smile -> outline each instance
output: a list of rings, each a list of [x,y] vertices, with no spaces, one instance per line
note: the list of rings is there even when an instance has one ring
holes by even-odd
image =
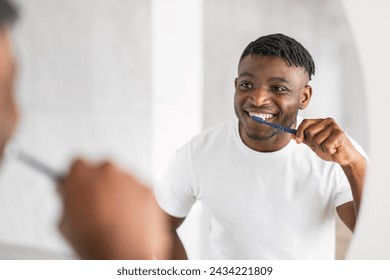
[[[248,112],[251,117],[254,116],[256,116],[262,118],[264,120],[266,120],[271,118],[275,115],[267,113],[264,113]]]

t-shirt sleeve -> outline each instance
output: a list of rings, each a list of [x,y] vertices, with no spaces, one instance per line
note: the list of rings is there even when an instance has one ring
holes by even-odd
[[[352,190],[351,192],[350,186],[348,180],[345,175],[340,166],[337,166],[338,170],[337,175],[337,185],[338,187],[336,191],[334,199],[335,205],[337,207],[343,204],[348,202],[353,201]],[[368,157],[366,153],[362,147],[353,139],[349,137],[350,140],[354,146],[363,157],[368,161]]]
[[[341,168],[340,166],[336,167],[340,169],[337,176],[338,177],[337,184],[338,187],[336,191],[334,199],[335,207],[337,207],[343,204],[348,202],[353,201],[353,198],[349,183],[346,177]]]
[[[154,189],[154,193],[157,201],[161,208],[170,215],[172,216],[181,218],[187,216],[192,206],[196,201],[196,197],[193,190],[193,178],[190,160],[189,148],[187,144],[176,152],[170,161],[166,170]]]

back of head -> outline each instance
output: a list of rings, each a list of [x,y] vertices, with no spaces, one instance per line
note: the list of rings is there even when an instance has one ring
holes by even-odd
[[[304,68],[308,75],[310,80],[315,73],[315,65],[313,60],[309,52],[298,42],[294,39],[285,35],[281,34],[270,34],[272,35],[263,36],[252,42],[247,46],[240,57],[240,61],[248,55],[267,56],[275,56],[284,59],[289,66],[293,66],[300,67]]]
[[[15,101],[13,90],[13,85],[15,73],[15,64],[12,52],[12,47],[10,41],[8,29],[16,20],[17,16],[17,12],[14,6],[8,0],[0,0],[0,160],[7,144],[12,135],[16,125],[18,117],[17,105]]]
[[[10,1],[6,0],[0,0],[0,28],[4,28],[4,27],[12,25],[16,20],[17,18],[17,11],[15,7]]]

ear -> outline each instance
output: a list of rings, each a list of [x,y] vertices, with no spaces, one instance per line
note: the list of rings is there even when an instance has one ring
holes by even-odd
[[[237,84],[238,78],[235,78],[234,81],[234,87],[237,88]]]
[[[308,105],[311,99],[312,93],[312,87],[310,85],[306,85],[301,92],[300,97],[299,109],[301,110],[305,109]]]

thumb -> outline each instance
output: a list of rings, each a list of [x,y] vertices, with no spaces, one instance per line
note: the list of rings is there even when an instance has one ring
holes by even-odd
[[[294,134],[289,134],[291,135],[291,139],[295,140],[297,144],[305,143],[304,142],[304,140],[298,137]]]

